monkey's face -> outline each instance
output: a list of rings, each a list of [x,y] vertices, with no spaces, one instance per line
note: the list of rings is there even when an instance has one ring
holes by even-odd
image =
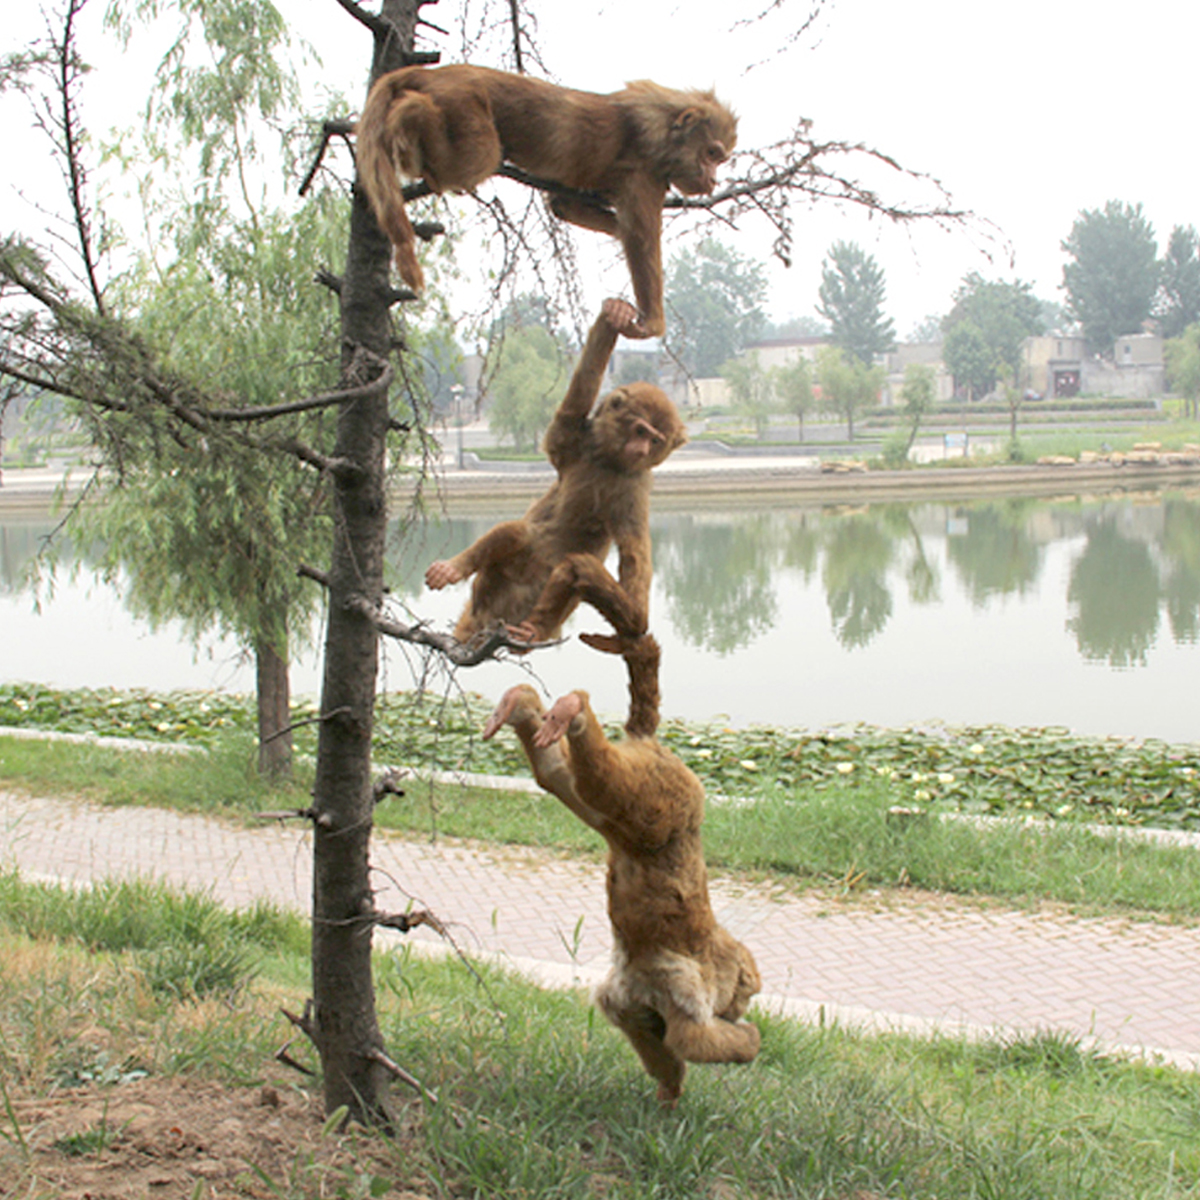
[[[592,422],[597,447],[604,459],[625,473],[636,473],[659,465],[675,449],[686,441],[686,433],[673,405],[661,391],[651,385],[641,384],[618,389],[603,400]]]
[[[711,104],[689,108],[677,118],[672,131],[674,142],[669,180],[681,192],[688,195],[709,195],[716,189],[718,167],[728,159],[736,144],[737,120],[730,112],[714,100]]]

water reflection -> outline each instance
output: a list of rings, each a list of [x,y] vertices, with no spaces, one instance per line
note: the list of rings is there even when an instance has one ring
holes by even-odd
[[[778,603],[773,579],[781,559],[780,524],[768,514],[757,514],[732,525],[725,516],[706,518],[674,517],[655,522],[654,561],[659,586],[667,598],[668,618],[684,642],[726,656],[769,631],[776,622]]]
[[[1105,660],[1114,667],[1144,666],[1157,634],[1162,593],[1157,569],[1148,544],[1127,536],[1119,529],[1116,514],[1104,514],[1089,521],[1086,546],[1073,564],[1067,596],[1073,612],[1066,626],[1074,633],[1080,652],[1087,658]]]
[[[948,524],[947,547],[948,556],[974,605],[983,607],[992,596],[1012,594],[1023,595],[1030,591],[1042,568],[1043,560],[1042,547],[1031,531],[1031,517],[1038,506],[1035,502],[1024,500],[1004,500],[972,508]]]
[[[664,648],[663,705],[668,714],[704,719],[725,711],[734,719],[815,726],[852,719],[896,725],[935,717],[955,722],[1058,723],[1085,730],[1195,740],[1200,728],[1188,704],[1200,660],[1200,491],[1165,495],[873,505],[849,509],[777,505],[759,511],[656,513],[652,528],[655,562],[651,623]],[[78,626],[94,624],[105,586],[59,578],[58,595],[37,621],[21,575],[52,522],[0,518],[0,678],[42,678],[45,682],[161,686],[252,686],[252,679],[234,675],[235,647],[216,643],[207,666],[179,633],[152,635],[119,611],[119,595],[112,596],[106,635],[73,640]],[[465,599],[465,588],[427,593],[422,578],[427,562],[465,546],[509,512],[434,523],[392,555],[388,578],[393,598],[441,628],[451,625]],[[535,668],[549,692],[585,684],[603,711],[618,712],[624,705],[624,673],[574,641],[541,658]],[[475,670],[461,684],[490,695],[512,682],[512,664]],[[297,672],[297,692],[314,691],[318,674]],[[137,656],[150,661],[145,679],[130,677]],[[593,627],[589,613],[574,619],[568,633]],[[178,660],[180,677],[164,682],[160,672]],[[70,613],[63,626],[53,625],[55,613]]]
[[[1167,613],[1175,641],[1182,643],[1196,643],[1200,638],[1200,522],[1197,511],[1198,505],[1175,498],[1168,498],[1164,505],[1163,518],[1162,545],[1168,566],[1164,590]]]

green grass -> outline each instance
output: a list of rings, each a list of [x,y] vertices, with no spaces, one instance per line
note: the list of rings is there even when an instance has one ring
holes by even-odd
[[[491,1198],[612,1196],[641,1200],[693,1197],[989,1200],[1183,1200],[1200,1194],[1200,1075],[1104,1057],[1071,1037],[1049,1033],[988,1042],[867,1035],[839,1026],[808,1027],[762,1013],[763,1052],[750,1067],[693,1067],[679,1108],[663,1112],[629,1047],[575,992],[547,992],[486,967],[475,973],[456,960],[430,961],[402,951],[376,956],[379,1015],[389,1054],[441,1097],[433,1106],[398,1091],[402,1142],[374,1144],[365,1177],[413,1180],[431,1195]],[[86,950],[74,937],[58,940],[34,914],[69,901],[9,876],[0,896],[0,1075],[0,1159],[13,1194],[40,1195],[30,1129],[23,1124],[28,1098],[55,1095],[62,1104],[73,1086],[90,1082],[116,1101],[124,1084],[147,1074],[218,1080],[232,1086],[321,1086],[284,1075],[272,1054],[292,1033],[277,1009],[301,1007],[303,954],[287,927],[268,923],[256,943],[268,953],[252,985],[217,1005],[145,988],[131,949]],[[118,1132],[106,1117],[57,1153],[95,1155]],[[222,913],[189,926],[198,945],[218,948]],[[311,1188],[294,1179],[266,1180],[271,1195],[322,1196],[315,1177]],[[210,902],[158,893],[155,901],[194,916]],[[145,895],[114,892],[115,907],[143,907]],[[315,1058],[302,1042],[290,1052],[314,1068]]]

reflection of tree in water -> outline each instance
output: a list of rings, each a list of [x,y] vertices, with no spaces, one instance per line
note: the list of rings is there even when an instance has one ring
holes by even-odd
[[[779,536],[771,515],[756,515],[742,519],[720,518],[720,523],[707,523],[686,517],[656,521],[654,560],[656,578],[666,597],[670,618],[680,636],[690,644],[725,655],[742,647],[773,627],[778,609],[773,579]]]
[[[937,603],[940,599],[940,573],[936,562],[927,557],[923,540],[914,515],[918,510],[914,505],[897,503],[883,506],[884,527],[895,542],[907,544],[908,555],[904,570],[910,598],[914,604],[923,605]]]
[[[1162,551],[1170,567],[1163,588],[1168,616],[1175,642],[1194,643],[1200,640],[1200,504],[1178,498],[1167,498],[1164,503]]]
[[[1037,580],[1043,561],[1042,548],[1028,531],[1028,515],[1032,501],[1017,501],[973,507],[967,512],[967,533],[961,534],[951,533],[947,538],[947,555],[955,566],[973,604],[979,608],[993,595],[1024,594]]]
[[[886,575],[893,556],[894,544],[877,517],[869,514],[855,514],[836,520],[826,541],[823,580],[835,635],[846,648],[863,647],[884,628],[892,612],[892,598],[886,584]]]
[[[3,522],[0,526],[0,591],[18,593],[29,585],[29,567],[42,547],[44,538],[53,527],[46,524],[31,525]]]
[[[1090,526],[1086,547],[1073,564],[1067,597],[1076,614],[1067,620],[1067,628],[1074,633],[1080,652],[1089,659],[1105,659],[1114,667],[1145,665],[1147,651],[1154,641],[1159,620],[1160,579],[1148,546],[1121,534],[1112,515],[1106,515]]]

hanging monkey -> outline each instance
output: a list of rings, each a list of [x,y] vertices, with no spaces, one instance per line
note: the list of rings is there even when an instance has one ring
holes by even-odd
[[[650,471],[686,440],[685,429],[673,404],[657,387],[639,382],[616,389],[591,411],[616,340],[636,318],[631,304],[609,299],[591,330],[569,386],[546,434],[545,449],[559,476],[556,482],[520,519],[499,524],[458,555],[427,568],[426,585],[435,591],[474,575],[470,600],[456,625],[455,636],[461,643],[501,622],[529,641],[553,638],[582,598],[597,607],[620,634],[633,638],[647,630],[651,567],[649,519]],[[615,580],[605,566],[604,559],[614,542],[620,556]]]
[[[605,838],[609,849],[607,889],[614,944],[612,969],[594,995],[599,1009],[629,1040],[648,1073],[657,1081],[659,1102],[670,1108],[679,1100],[687,1063],[748,1063],[761,1047],[758,1027],[742,1019],[762,980],[750,951],[717,923],[710,905],[701,839],[704,793],[699,778],[657,740],[659,647],[651,634],[634,639],[606,635],[587,638],[595,648],[625,654],[630,683],[630,712],[624,740],[607,740],[583,690],[570,692],[545,710],[535,689],[522,683],[506,691],[487,723],[482,736],[490,739],[506,724],[515,730],[540,785]]]

